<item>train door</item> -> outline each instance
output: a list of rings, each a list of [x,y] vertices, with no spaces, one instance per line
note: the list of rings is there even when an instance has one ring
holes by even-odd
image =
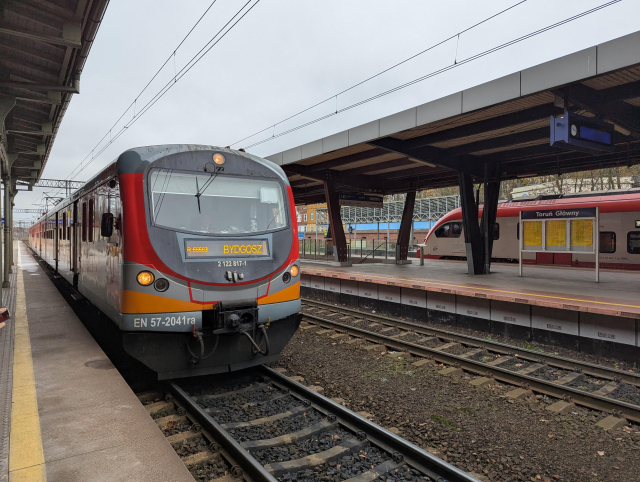
[[[75,201],[73,205],[73,209],[71,241],[71,270],[73,273],[73,285],[77,287],[77,279],[79,264],[79,245],[78,241],[79,231],[78,206],[78,201]]]

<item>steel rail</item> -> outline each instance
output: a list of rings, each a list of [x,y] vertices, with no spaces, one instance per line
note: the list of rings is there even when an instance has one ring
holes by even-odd
[[[299,398],[309,400],[316,409],[326,414],[335,415],[339,423],[356,433],[360,431],[364,432],[370,442],[392,454],[399,453],[404,457],[404,461],[415,469],[439,482],[478,482],[478,480],[461,470],[436,457],[404,439],[396,435],[324,396],[264,365],[259,368],[270,378],[275,385],[289,389],[290,393]]]
[[[202,428],[208,432],[215,438],[216,442],[220,444],[251,478],[255,482],[278,482],[278,480],[272,475],[232,437],[180,387],[174,382],[169,382],[168,386],[175,400],[183,406],[200,424]]]
[[[383,345],[421,357],[434,359],[442,363],[459,367],[470,372],[489,376],[506,383],[519,386],[525,383],[534,391],[562,399],[570,398],[572,402],[590,408],[607,412],[617,412],[627,419],[640,423],[640,407],[623,401],[608,398],[583,391],[505,369],[430,348],[365,330],[345,325],[341,323],[311,315],[305,314],[304,316],[315,321],[320,325]]]
[[[621,370],[550,354],[531,350],[507,344],[467,335],[461,334],[438,328],[427,327],[423,325],[381,315],[368,313],[353,309],[305,299],[303,303],[320,306],[324,308],[348,313],[352,313],[365,318],[369,318],[388,323],[406,330],[447,339],[480,348],[486,348],[501,354],[509,354],[517,351],[519,357],[535,362],[544,361],[547,365],[573,371],[580,370],[586,375],[613,380],[617,379],[636,386],[640,386],[640,373],[628,372]]]

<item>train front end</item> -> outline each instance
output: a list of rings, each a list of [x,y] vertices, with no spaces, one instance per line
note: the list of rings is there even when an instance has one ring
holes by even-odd
[[[123,216],[123,257],[120,325],[125,351],[158,373],[160,379],[233,371],[279,359],[282,350],[298,328],[300,320],[300,277],[295,210],[291,188],[283,171],[273,163],[242,152],[207,146],[175,145],[142,148],[126,151],[117,161]]]

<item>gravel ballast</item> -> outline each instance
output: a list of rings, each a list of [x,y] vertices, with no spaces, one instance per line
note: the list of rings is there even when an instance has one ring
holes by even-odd
[[[365,352],[356,345],[334,340],[310,331],[299,330],[285,350],[279,366],[287,369],[290,376],[297,375],[304,377],[306,385],[322,385],[326,396],[343,398],[347,406],[354,411],[365,411],[373,415],[373,421],[385,427],[397,427],[403,437],[466,471],[480,474],[492,481],[640,481],[640,426],[629,425],[618,430],[606,432],[595,425],[608,414],[577,407],[565,415],[555,415],[544,408],[558,400],[540,396],[519,400],[509,400],[505,394],[517,387],[497,384],[490,387],[476,388],[468,384],[472,377],[449,378],[436,373],[443,367],[428,364],[418,368],[410,364],[418,359],[394,359],[379,351]]]

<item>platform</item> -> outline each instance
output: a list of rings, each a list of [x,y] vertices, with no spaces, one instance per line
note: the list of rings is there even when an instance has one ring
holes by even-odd
[[[13,380],[2,379],[2,397],[7,386],[7,397],[11,397],[10,414],[6,404],[2,420],[11,420],[9,438],[4,432],[0,441],[0,481],[165,481],[194,481],[189,472],[130,388],[25,247],[16,242],[18,263],[12,287],[4,290],[10,305],[15,295],[15,306],[10,323],[0,334],[0,359],[5,369],[13,354],[12,370]],[[9,447],[7,471],[7,447]]]
[[[640,362],[638,343],[640,320],[640,272],[601,270],[599,283],[594,282],[594,269],[558,267],[524,266],[524,277],[519,277],[518,265],[493,263],[491,275],[475,276],[468,275],[466,261],[425,260],[425,266],[420,266],[417,260],[408,265],[364,264],[345,268],[325,266],[318,262],[308,263],[302,260],[302,295],[378,310],[397,316],[423,317],[474,329],[505,334],[563,346],[589,352],[605,352],[615,349],[622,358]]]

